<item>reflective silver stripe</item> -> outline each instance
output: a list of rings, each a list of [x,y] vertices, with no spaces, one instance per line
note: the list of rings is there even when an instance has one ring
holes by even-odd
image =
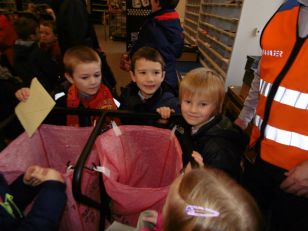
[[[308,136],[299,133],[293,132],[288,131],[273,127],[274,126],[268,125],[267,125],[265,129],[265,137],[270,140],[272,140],[278,143],[282,144],[299,148],[303,150],[308,151]],[[254,123],[259,129],[260,130],[261,128],[262,120],[260,116],[256,115],[254,122]]]
[[[55,94],[54,98],[56,101],[60,98],[64,96],[66,94],[64,92],[60,92],[60,93]]]
[[[301,93],[303,92],[293,90],[280,86],[277,91],[274,100],[279,103],[291,106],[300,109],[308,110],[308,93]],[[265,96],[267,98],[270,88],[271,90],[272,84],[268,83],[263,80],[260,80],[260,94]]]

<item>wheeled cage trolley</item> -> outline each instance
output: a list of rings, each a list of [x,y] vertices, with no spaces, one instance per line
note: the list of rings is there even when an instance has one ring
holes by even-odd
[[[10,183],[30,165],[37,164],[47,167],[52,167],[63,173],[67,186],[68,201],[62,219],[59,230],[104,230],[108,223],[114,220],[133,226],[136,224],[139,213],[144,210],[149,209],[161,210],[171,183],[180,173],[182,169],[182,152],[174,133],[170,130],[148,126],[124,125],[117,126],[102,133],[102,128],[106,117],[127,118],[142,118],[159,119],[159,114],[139,113],[134,113],[123,111],[106,111],[91,109],[86,110],[74,109],[63,109],[59,108],[54,110],[71,114],[83,113],[100,116],[95,127],[78,128],[64,126],[42,125],[36,133],[30,138],[24,133],[16,139],[0,153],[0,167],[6,178]],[[172,119],[177,120],[180,116],[174,115]]]

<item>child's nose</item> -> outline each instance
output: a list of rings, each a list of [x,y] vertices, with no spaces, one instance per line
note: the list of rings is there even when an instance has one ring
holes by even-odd
[[[196,112],[197,110],[197,106],[195,104],[191,104],[190,109],[191,112]]]
[[[155,74],[149,73],[147,75],[147,81],[153,81],[155,76],[153,75]]]
[[[98,78],[93,77],[91,78],[90,79],[90,83],[92,84],[96,84],[98,80],[96,79]]]

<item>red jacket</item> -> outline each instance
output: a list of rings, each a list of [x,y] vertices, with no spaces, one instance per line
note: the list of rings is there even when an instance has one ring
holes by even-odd
[[[16,38],[16,34],[13,25],[13,18],[12,20],[9,16],[1,15],[0,16],[0,49],[6,56],[11,65],[13,65],[13,46],[15,42]]]

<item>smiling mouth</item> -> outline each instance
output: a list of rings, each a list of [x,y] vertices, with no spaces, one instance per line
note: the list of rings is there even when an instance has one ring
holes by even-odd
[[[187,117],[190,119],[191,119],[195,120],[199,118],[199,116],[193,115],[189,115],[188,113]]]
[[[145,88],[155,88],[155,85],[144,85]]]

